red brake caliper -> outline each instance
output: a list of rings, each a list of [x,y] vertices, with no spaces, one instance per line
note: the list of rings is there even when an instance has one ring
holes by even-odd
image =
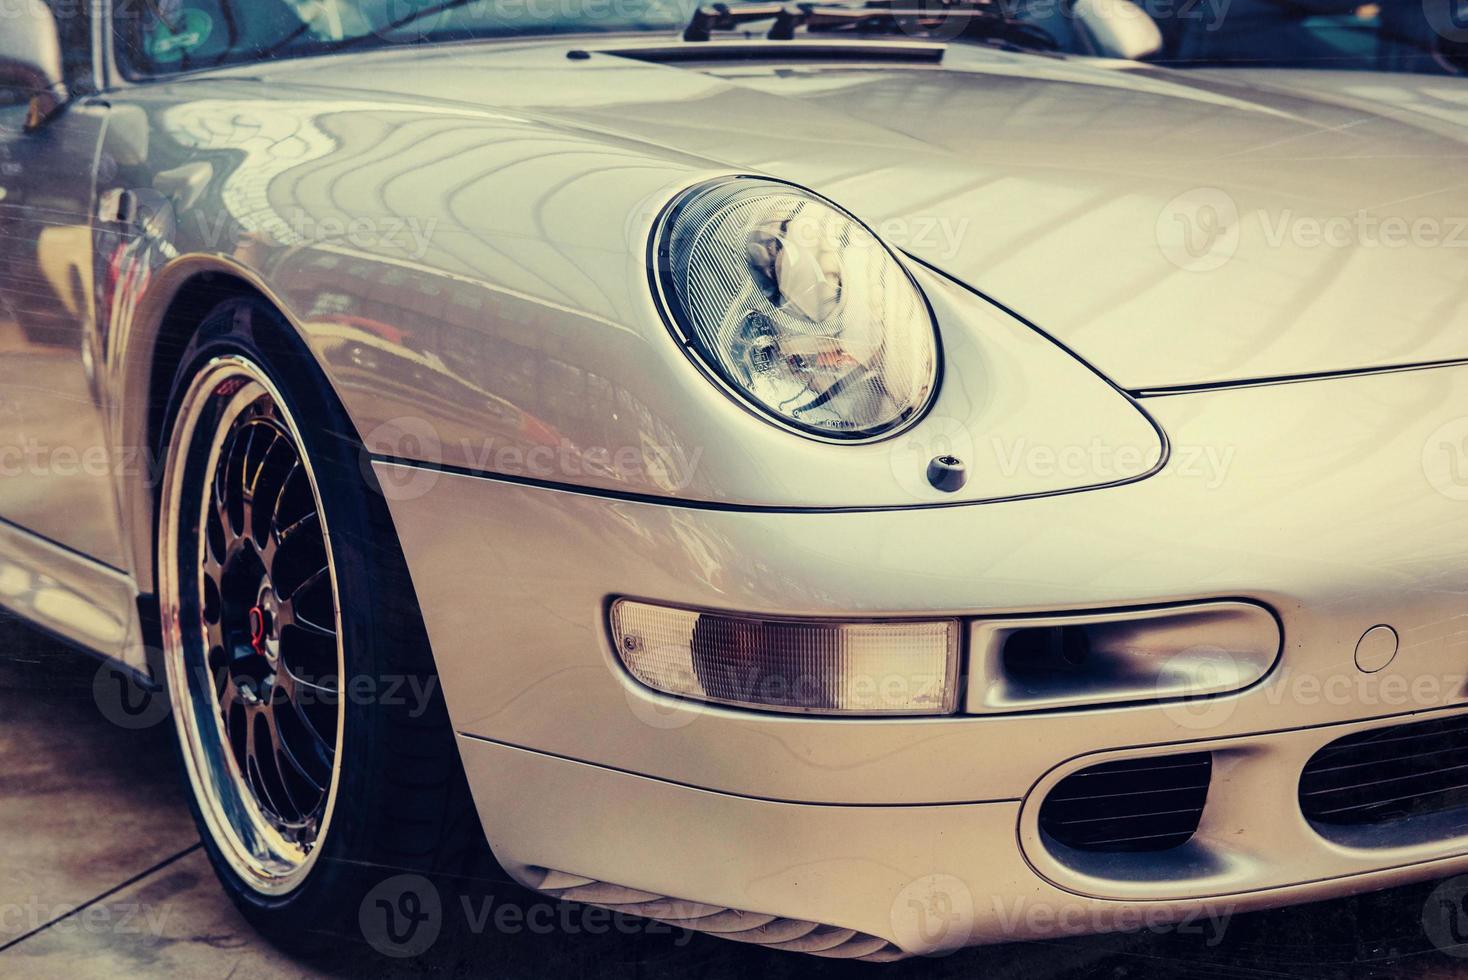
[[[265,622],[263,612],[259,606],[254,606],[249,610],[248,615],[250,634],[250,640],[252,647],[257,654],[263,654],[263,646],[265,639]]]

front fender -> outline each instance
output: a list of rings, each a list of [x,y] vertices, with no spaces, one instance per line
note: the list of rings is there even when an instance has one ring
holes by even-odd
[[[638,499],[667,499],[723,508],[844,510],[967,504],[1072,491],[1137,480],[1158,468],[1166,442],[1147,416],[1121,392],[1051,340],[967,288],[914,263],[913,270],[935,311],[944,347],[945,374],[935,405],[921,422],[895,438],[867,445],[827,445],[773,427],[709,386],[666,329],[648,288],[646,253],[652,223],[669,199],[691,183],[729,172],[716,162],[563,124],[457,106],[404,104],[267,89],[248,81],[197,82],[136,90],[119,109],[102,170],[111,190],[135,188],[166,215],[118,215],[120,260],[108,306],[122,430],[143,445],[157,339],[175,297],[201,272],[222,272],[251,285],[277,304],[314,354],[373,456]],[[927,462],[941,452],[963,457],[971,480],[955,494],[937,491],[925,480]],[[133,510],[152,497],[133,486]]]

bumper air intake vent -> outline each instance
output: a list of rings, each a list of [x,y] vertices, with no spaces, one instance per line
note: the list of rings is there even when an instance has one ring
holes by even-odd
[[[1208,792],[1212,768],[1210,752],[1142,759],[1131,759],[1089,767],[1063,779],[1050,791],[1041,808],[1039,819],[1041,829],[1057,842],[1075,850],[1098,852],[1154,852],[1168,850],[1186,843],[1197,830]]]
[[[1468,715],[1388,727],[1346,736],[1320,749],[1306,764],[1299,784],[1299,801],[1304,816],[1314,823],[1336,826],[1369,826],[1468,807]]]

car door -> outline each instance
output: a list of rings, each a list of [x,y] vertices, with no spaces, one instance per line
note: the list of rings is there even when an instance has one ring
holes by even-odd
[[[106,436],[99,383],[100,354],[96,340],[93,265],[94,168],[107,108],[79,98],[35,130],[25,130],[27,107],[15,91],[0,90],[0,520],[115,568],[124,565],[113,476],[115,452]],[[82,3],[53,0],[66,53],[70,88],[84,94],[90,81],[90,40]]]

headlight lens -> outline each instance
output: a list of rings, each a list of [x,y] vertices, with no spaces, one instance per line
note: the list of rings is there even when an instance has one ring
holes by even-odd
[[[939,358],[936,332],[927,304],[911,278],[882,242],[851,216],[813,194],[779,182],[757,178],[729,178],[691,189],[672,205],[656,233],[660,293],[684,342],[719,381],[778,421],[805,433],[849,441],[888,434],[919,417],[935,391]]]

